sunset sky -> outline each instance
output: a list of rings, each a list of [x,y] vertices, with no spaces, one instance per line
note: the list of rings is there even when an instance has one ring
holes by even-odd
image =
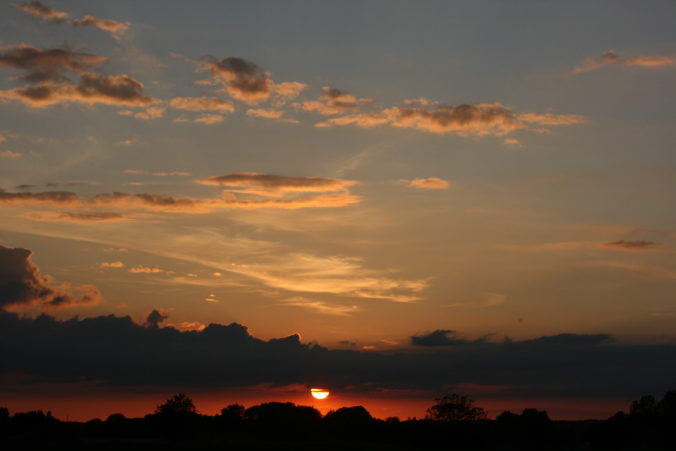
[[[676,3],[669,1],[546,2],[446,1],[205,1],[49,1],[0,4],[0,327],[0,404],[39,409],[53,393],[72,400],[160,396],[132,413],[143,414],[176,389],[196,393],[216,410],[233,400],[262,402],[292,392],[294,402],[311,404],[308,388],[319,384],[351,404],[365,404],[376,415],[421,415],[434,398],[453,391],[472,395],[493,409],[535,405],[567,417],[608,416],[639,395],[672,389],[676,375]],[[120,405],[98,411],[90,405],[69,410],[104,416]],[[573,407],[582,398],[599,408]]]

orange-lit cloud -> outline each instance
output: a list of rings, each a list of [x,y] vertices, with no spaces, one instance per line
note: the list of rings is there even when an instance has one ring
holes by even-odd
[[[285,113],[281,110],[265,109],[248,109],[246,113],[248,116],[252,116],[270,119],[278,119]]]
[[[358,306],[354,305],[348,306],[331,304],[320,301],[315,301],[301,297],[295,297],[287,300],[283,302],[283,305],[294,306],[309,309],[321,314],[337,316],[349,316],[350,314],[360,310]]]
[[[121,110],[117,113],[124,116],[131,116],[137,118],[137,119],[148,120],[158,119],[163,117],[165,113],[165,108],[161,107],[150,107],[146,109],[138,112],[130,110]]]
[[[170,100],[169,104],[172,108],[189,111],[209,111],[230,112],[234,112],[235,108],[232,102],[216,97],[178,97]]]
[[[208,185],[223,186],[234,192],[238,192],[277,197],[289,193],[320,192],[328,192],[343,191],[358,182],[343,179],[314,177],[295,177],[249,172],[241,172],[218,176],[214,176],[197,182],[201,184]]]
[[[70,15],[65,12],[54,10],[50,8],[38,1],[33,1],[23,4],[17,4],[13,3],[10,5],[35,17],[45,20],[60,23],[66,21]]]
[[[0,152],[0,158],[9,159],[18,159],[22,157],[22,154],[20,153],[9,150],[3,150],[1,151]]]
[[[401,182],[406,184],[407,186],[415,188],[431,190],[444,190],[449,188],[450,184],[449,182],[440,178],[434,177],[429,177],[427,178],[418,178],[411,180],[402,180]]]
[[[102,268],[122,268],[126,265],[121,261],[114,261],[112,262],[103,262],[98,265]]]
[[[316,124],[317,127],[323,127],[353,125],[363,128],[368,128],[383,125],[400,128],[408,128],[440,134],[452,133],[463,136],[475,135],[480,136],[489,135],[502,136],[521,129],[529,129],[533,125],[569,125],[583,123],[584,118],[574,115],[558,115],[551,113],[540,114],[536,113],[517,114],[511,109],[498,103],[492,104],[461,104],[456,106],[438,105],[431,109],[423,107],[397,107],[387,108],[375,113],[358,113],[328,119],[327,121]]]
[[[80,305],[95,304],[99,302],[101,298],[99,291],[92,285],[73,286],[67,283],[55,285],[51,277],[43,275],[38,267],[31,262],[32,253],[29,249],[11,248],[0,245],[0,310],[7,310],[8,308],[38,306],[44,309],[56,309]],[[85,292],[82,296],[78,297],[71,292],[75,290]]]
[[[659,250],[656,243],[651,241],[639,240],[616,240],[618,241],[606,242],[598,245],[603,248],[624,251],[652,251]]]
[[[135,266],[131,268],[130,267],[129,272],[133,274],[157,274],[166,272],[163,269],[155,267],[139,266]]]
[[[114,39],[119,40],[124,33],[128,30],[130,23],[128,22],[119,22],[114,20],[102,19],[89,15],[87,15],[80,19],[71,20],[71,24],[76,27],[83,27],[81,26],[93,27],[109,33]]]
[[[28,44],[22,44],[18,46],[4,48],[0,53],[0,66],[23,71],[26,73],[16,79],[29,83],[60,82],[67,81],[66,72],[73,72],[79,74],[85,73],[91,68],[107,61],[106,57],[74,51],[64,48],[41,49]]]
[[[608,65],[612,65],[635,66],[651,68],[662,68],[676,65],[676,58],[667,56],[642,56],[631,58],[623,58],[617,55],[613,50],[609,50],[600,57],[596,58],[587,58],[579,65],[571,70],[574,74],[592,71]]]
[[[353,111],[357,109],[360,103],[372,103],[374,99],[358,99],[351,93],[327,86],[321,87],[322,95],[318,100],[306,101],[299,105],[304,111],[314,111],[324,115],[332,115],[341,114]]]
[[[219,61],[212,57],[208,57],[203,63],[203,68],[209,71],[218,79],[225,83],[225,90],[233,97],[250,104],[256,104],[269,98],[274,84],[267,73],[254,63],[244,59],[235,57],[229,57]]]
[[[223,122],[226,116],[219,114],[204,114],[194,117],[179,117],[172,122],[181,123],[199,123],[207,125],[214,125]]]

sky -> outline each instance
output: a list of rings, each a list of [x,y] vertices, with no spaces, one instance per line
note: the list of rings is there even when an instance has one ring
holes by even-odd
[[[421,416],[434,398],[453,391],[469,394],[494,410],[538,405],[564,418],[605,417],[644,393],[658,394],[673,388],[676,356],[676,152],[676,39],[674,2],[406,1],[221,1],[55,1],[3,2],[0,6],[0,328],[1,341],[0,392],[11,408],[42,408],[51,401],[58,412],[77,417],[108,414],[85,400],[124,399],[112,407],[124,410],[150,393],[164,395],[181,388],[216,410],[231,400],[251,402],[285,396],[326,409],[330,402],[362,403],[381,416]],[[316,385],[332,390],[331,400],[319,405],[306,392]]]

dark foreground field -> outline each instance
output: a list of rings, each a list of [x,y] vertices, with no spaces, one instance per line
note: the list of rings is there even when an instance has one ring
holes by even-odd
[[[475,407],[465,397],[445,397],[429,410],[427,418],[402,421],[396,418],[384,420],[375,419],[362,407],[345,407],[322,416],[315,408],[287,403],[266,403],[248,408],[235,404],[222,409],[219,415],[209,416],[197,413],[192,401],[184,395],[178,395],[159,406],[155,412],[142,418],[127,418],[120,414],[112,414],[104,421],[97,419],[86,422],[65,422],[41,411],[10,414],[7,409],[0,409],[0,449],[81,450],[367,450],[448,450],[469,451],[473,450],[518,451],[528,450],[593,451],[663,451],[676,449],[676,391],[665,394],[661,401],[648,395],[633,403],[628,413],[619,412],[606,420],[592,421],[551,421],[543,410],[527,409],[518,414],[506,412],[494,420],[486,420],[482,409]]]

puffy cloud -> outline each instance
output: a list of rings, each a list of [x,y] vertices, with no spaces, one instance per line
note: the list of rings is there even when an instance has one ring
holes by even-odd
[[[430,177],[426,178],[418,178],[411,180],[402,180],[407,186],[415,188],[431,190],[444,190],[451,186],[449,182],[440,178],[434,177]]]
[[[178,97],[170,100],[169,104],[172,108],[189,111],[209,111],[234,112],[235,108],[232,102],[215,97]]]
[[[61,23],[67,20],[69,16],[69,14],[65,12],[54,10],[50,8],[38,1],[32,1],[32,2],[21,4],[16,4],[12,3],[11,5],[15,8],[25,12],[33,16],[44,20]]]
[[[99,266],[102,268],[122,268],[126,265],[121,261],[114,261],[112,262],[102,262]]]
[[[572,72],[575,74],[592,71],[608,65],[612,65],[635,66],[651,68],[662,68],[676,65],[676,58],[665,56],[642,56],[631,58],[623,58],[619,56],[613,50],[609,50],[600,57],[596,58],[587,58],[583,60],[581,64],[573,68]]]
[[[332,192],[345,190],[358,182],[343,179],[314,177],[295,177],[249,172],[239,172],[218,176],[214,176],[197,182],[206,185],[226,186],[230,191],[256,194],[266,196],[278,196],[290,193],[315,192]]]
[[[118,106],[146,106],[157,102],[157,100],[143,94],[144,84],[126,75],[109,76],[90,73],[82,74],[79,85],[66,85],[62,86],[45,84],[0,91],[0,99],[17,100],[29,106],[38,108],[66,102],[76,102],[90,104],[99,103]]]
[[[87,72],[91,68],[107,61],[106,57],[86,53],[78,52],[63,48],[42,49],[26,44],[18,46],[5,48],[0,54],[0,65],[10,68],[24,71],[25,75],[18,77],[18,80],[31,83],[54,82],[66,81],[65,72],[73,72],[80,74]]]
[[[274,84],[267,73],[254,63],[244,59],[235,57],[229,57],[219,61],[212,57],[210,57],[202,63],[204,68],[212,72],[213,75],[224,82],[226,91],[233,97],[250,104],[255,104],[260,102],[269,98]]]
[[[617,241],[602,243],[601,242],[600,247],[609,249],[625,251],[652,251],[657,250],[657,243],[651,241],[639,240],[619,240]]]
[[[72,25],[77,27],[84,26],[93,27],[109,33],[114,39],[119,40],[124,33],[128,30],[130,23],[128,22],[120,22],[113,20],[101,19],[90,15],[86,15],[81,19],[76,19],[71,21]]]
[[[207,388],[250,386],[267,383],[277,385],[300,384],[329,386],[336,390],[371,391],[381,389],[405,389],[447,392],[450,387],[472,384],[483,386],[503,386],[500,396],[583,397],[634,397],[636,393],[661,392],[672,388],[676,372],[676,345],[627,345],[612,343],[612,337],[604,334],[587,335],[563,334],[516,341],[475,340],[448,346],[417,346],[407,349],[389,349],[387,353],[343,349],[330,350],[318,345],[303,343],[297,335],[265,341],[252,336],[246,327],[235,323],[229,325],[211,324],[200,331],[182,331],[174,327],[163,327],[167,314],[158,310],[144,325],[136,324],[128,317],[103,316],[60,321],[46,315],[35,318],[22,317],[9,313],[0,313],[0,341],[9,345],[0,347],[0,372],[4,375],[14,373],[26,374],[36,378],[66,382],[103,381],[104,386],[140,387],[145,386]],[[447,330],[440,330],[439,337],[454,340]],[[91,359],[92,346],[104,359]]]
[[[164,115],[166,110],[162,107],[150,107],[146,109],[135,113],[131,112],[134,118],[145,120],[150,120],[162,118]]]
[[[86,304],[92,304],[100,302],[100,292],[92,285],[72,286],[66,283],[56,286],[50,277],[42,274],[38,267],[31,262],[32,253],[29,249],[7,247],[0,245],[0,310],[6,310],[13,307],[32,306],[37,306],[47,309],[54,309]],[[80,298],[72,294],[72,289],[83,291],[84,293]]]
[[[24,71],[24,75],[17,78],[18,81],[27,82],[29,86],[0,91],[0,100],[5,99],[18,100],[29,106],[42,107],[64,102],[77,102],[90,104],[99,103],[122,106],[147,106],[158,101],[144,94],[144,84],[127,75],[103,75],[89,71],[92,67],[106,61],[104,57],[63,49],[42,49],[24,44],[20,46],[7,48],[0,55],[0,65]],[[78,84],[73,84],[66,75],[69,71],[77,74],[79,78]]]
[[[163,311],[161,311],[154,309],[147,315],[145,323],[146,327],[153,328],[159,328],[160,324],[169,317],[167,313]]]

